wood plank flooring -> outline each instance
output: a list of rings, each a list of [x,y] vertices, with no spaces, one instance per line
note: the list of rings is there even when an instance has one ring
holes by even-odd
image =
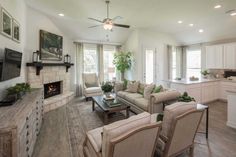
[[[236,157],[236,130],[226,126],[227,114],[227,104],[222,102],[218,102],[209,103],[209,137],[207,141],[204,134],[197,134],[195,141],[194,157]],[[70,157],[71,153],[68,144],[68,135],[66,134],[64,129],[65,125],[65,120],[69,116],[65,114],[66,106],[61,108],[50,112],[45,115],[45,121],[42,128],[41,133],[38,139],[35,150],[34,157]],[[96,118],[97,113],[95,113],[90,110],[91,106],[91,102],[74,101],[74,102],[68,105],[73,105],[73,111],[78,105],[78,111],[82,112],[82,119],[79,114],[73,114],[73,118],[80,118],[86,124],[86,115],[90,117],[90,121],[92,117]],[[96,123],[91,122],[84,126],[79,125],[76,127],[85,127],[81,129],[86,131],[86,129],[95,127],[95,126],[100,119],[95,119]],[[200,126],[200,130],[205,130],[205,117],[203,117],[203,120]],[[72,157],[82,157],[81,153],[77,153]],[[79,140],[79,132],[75,132]],[[187,156],[185,153],[181,157]],[[75,135],[70,135],[71,138]],[[82,111],[80,108],[84,108]],[[90,128],[90,123],[92,124]],[[76,130],[81,130],[80,128]],[[80,141],[76,143],[81,143]],[[82,149],[77,149],[80,151]]]

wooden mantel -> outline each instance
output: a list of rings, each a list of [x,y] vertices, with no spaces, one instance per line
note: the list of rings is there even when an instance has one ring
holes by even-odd
[[[44,66],[65,66],[66,68],[66,72],[68,72],[68,69],[75,64],[71,63],[48,63],[34,62],[36,63],[32,62],[30,63],[26,63],[26,66],[32,66],[36,68],[36,75],[40,75],[40,71],[42,70]]]

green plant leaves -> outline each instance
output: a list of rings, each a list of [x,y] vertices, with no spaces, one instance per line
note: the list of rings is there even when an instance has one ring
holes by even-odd
[[[119,53],[115,53],[113,63],[116,67],[116,69],[122,73],[131,68],[132,62],[132,56],[131,52],[117,52]]]

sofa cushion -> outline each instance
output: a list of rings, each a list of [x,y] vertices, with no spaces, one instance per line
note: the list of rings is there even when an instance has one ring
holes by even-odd
[[[163,120],[161,134],[162,135],[168,138],[169,138],[171,131],[171,126],[172,126],[174,121],[176,118],[177,117],[187,112],[192,110],[197,109],[197,107],[196,102],[187,102],[189,103],[183,102],[178,102],[171,105],[169,105],[165,107]]]
[[[142,98],[143,96],[141,94],[137,93],[129,93],[125,95],[125,99],[130,102],[133,103],[135,103],[135,100],[138,98]]]
[[[93,93],[97,93],[102,92],[101,87],[89,87],[91,88],[87,88],[83,91],[85,91],[85,93],[89,94]]]
[[[143,113],[133,116],[127,119],[115,122],[111,124],[107,125],[103,127],[103,131],[102,148],[102,156],[104,157],[108,157],[109,148],[110,144],[110,141],[115,138],[131,130],[146,124],[150,124],[150,114],[146,112],[143,112]]]
[[[139,83],[138,92],[137,90],[138,93],[143,95],[144,93],[144,89],[146,85],[147,84],[141,83]]]
[[[144,98],[137,98],[139,99],[135,99],[134,104],[140,108],[146,111],[148,111],[149,102],[150,101]]]
[[[99,127],[101,128],[98,128],[91,130],[87,132],[87,136],[89,140],[96,152],[100,152],[102,147],[102,134],[101,136],[103,129],[103,127]]]
[[[86,88],[95,87],[99,87],[98,82],[85,82],[85,84]]]
[[[127,89],[125,91],[133,93],[136,93],[138,90],[139,82],[128,82]]]
[[[121,98],[125,99],[125,97],[128,93],[129,95],[129,92],[123,91],[119,91],[118,93],[117,91],[117,96],[121,97]]]
[[[152,93],[154,88],[155,88],[155,84],[151,84],[146,86],[145,85],[144,92],[144,97],[145,99],[149,99],[151,94]]]

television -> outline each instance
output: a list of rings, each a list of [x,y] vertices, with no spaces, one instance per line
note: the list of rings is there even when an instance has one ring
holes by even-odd
[[[3,81],[15,78],[20,76],[21,69],[22,57],[22,53],[17,51],[6,48],[5,47],[5,52],[3,58],[4,59],[0,59],[0,81]]]

